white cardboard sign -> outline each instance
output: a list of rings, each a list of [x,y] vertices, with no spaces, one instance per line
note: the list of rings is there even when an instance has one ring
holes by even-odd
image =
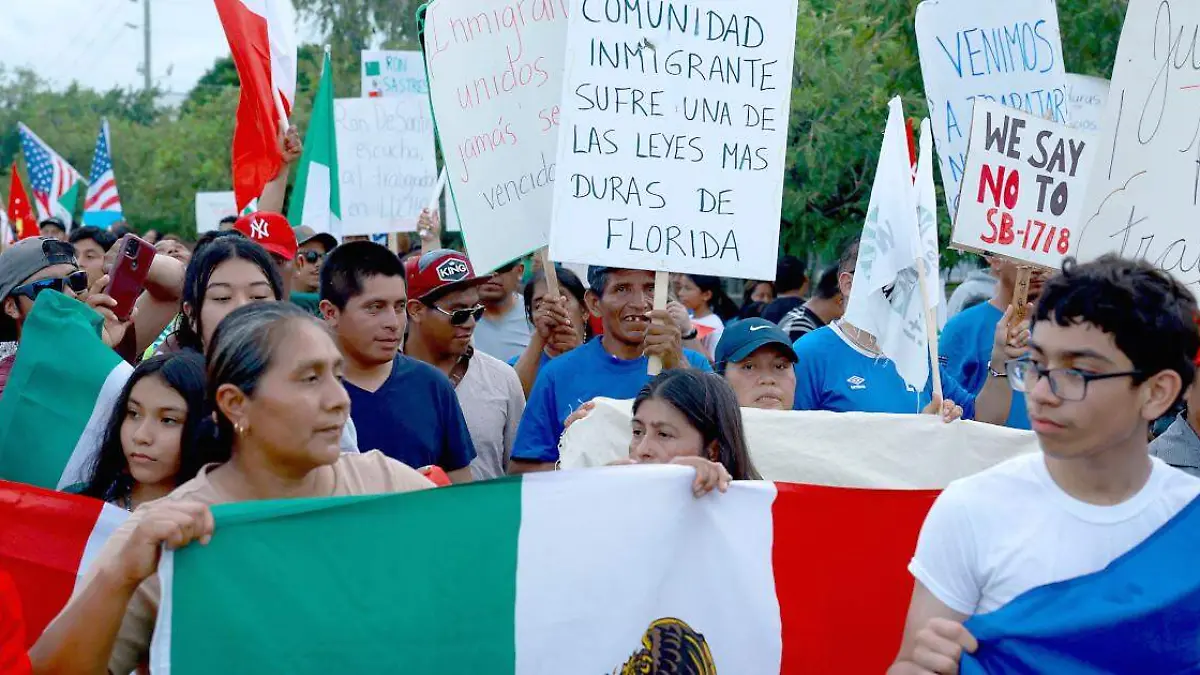
[[[794,56],[797,3],[793,0],[703,0],[676,6],[659,24],[655,3],[576,3],[569,24],[565,79],[550,250],[553,260],[631,268],[749,278],[772,278],[776,262]]]
[[[1034,116],[1062,122],[1069,121],[1069,106],[1060,32],[1055,0],[1008,0],[999,3],[986,0],[926,0],[918,5],[916,16],[916,35],[923,77],[950,217],[956,213],[965,163],[974,100],[981,98],[1029,112]]]
[[[428,89],[422,55],[420,51],[387,50],[361,50],[361,71],[362,81],[361,96],[371,98],[411,95],[428,96]]]
[[[1198,48],[1195,28],[1200,22],[1200,3],[1175,0],[1131,0],[1120,41],[1108,104],[1102,123],[1096,161],[1087,191],[1086,214],[1078,254],[1085,261],[1113,251],[1125,257],[1142,258],[1169,272],[1196,292],[1200,282],[1200,182],[1200,135],[1197,111],[1200,104],[1200,71],[1193,66],[1192,54]]]
[[[338,162],[341,196],[343,235],[365,235],[374,233],[415,231],[418,215],[427,205],[437,180],[432,121],[425,96],[417,94],[402,94],[388,97],[336,99],[334,112],[338,146]]]
[[[977,99],[974,109],[959,211],[955,219],[951,244],[956,248],[999,255],[1010,259],[1048,268],[1058,268],[1064,256],[1073,254],[1082,220],[1087,182],[1095,155],[1096,135],[991,102]]]
[[[1069,109],[1070,125],[1075,128],[1097,134],[1100,129],[1100,123],[1106,108],[1110,89],[1110,84],[1108,80],[1096,77],[1072,74],[1067,74],[1067,81],[1070,104]]]
[[[562,97],[562,61],[565,48],[568,0],[540,0],[526,4],[500,0],[433,0],[426,12],[426,55],[430,94],[449,178],[446,188],[452,194],[471,261],[478,272],[487,272],[547,244],[556,169],[555,160],[559,136],[559,110]]]
[[[219,229],[221,219],[238,215],[234,192],[229,191],[225,192],[197,192],[195,196],[195,208],[196,228],[197,234]],[[245,211],[250,212],[257,210],[257,200],[252,200]]]

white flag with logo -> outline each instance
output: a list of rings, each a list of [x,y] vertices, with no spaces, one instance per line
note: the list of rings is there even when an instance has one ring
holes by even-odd
[[[930,210],[932,199],[918,196],[919,191],[914,184],[901,101],[898,96],[889,102],[889,115],[856,265],[853,285],[845,320],[854,326],[875,336],[882,354],[894,362],[898,372],[910,387],[922,391],[929,377],[929,361],[926,325],[916,266],[918,259],[931,260],[925,253],[929,247],[922,241],[924,233],[932,237],[933,265],[927,285],[937,289],[936,213]],[[928,136],[923,125],[922,162],[918,170],[918,184],[924,183],[925,173],[932,180]],[[920,220],[917,205],[923,206]]]

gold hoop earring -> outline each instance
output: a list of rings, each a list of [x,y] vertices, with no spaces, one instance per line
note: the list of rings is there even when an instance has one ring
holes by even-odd
[[[238,436],[245,436],[248,430],[248,426],[242,422],[238,422],[234,427],[235,431]]]

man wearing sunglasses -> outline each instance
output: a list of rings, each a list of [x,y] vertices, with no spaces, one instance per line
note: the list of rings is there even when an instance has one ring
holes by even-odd
[[[479,297],[485,311],[475,331],[475,344],[478,349],[506,363],[520,356],[528,346],[534,328],[525,314],[523,300],[518,292],[525,268],[522,260],[515,260],[497,269],[479,289]]]
[[[1141,543],[1200,494],[1200,480],[1148,455],[1148,426],[1173,405],[1194,380],[1200,339],[1195,322],[1197,306],[1188,288],[1148,264],[1108,256],[1084,265],[1068,259],[1061,275],[1046,282],[1034,315],[1029,357],[1007,363],[1005,372],[1013,389],[1025,394],[1028,416],[1043,452],[1015,458],[946,487],[928,514],[909,568],[916,580],[899,659],[889,672],[898,675],[958,672],[962,652],[974,652],[979,645],[963,624],[969,617],[997,610],[1031,589],[1097,572]],[[1047,661],[1043,672],[1061,672]]]
[[[404,260],[409,287],[408,313],[409,331],[404,350],[408,356],[428,363],[445,373],[453,384],[477,454],[471,465],[474,480],[484,480],[506,475],[516,433],[525,405],[525,397],[518,377],[512,367],[474,347],[472,341],[485,310],[480,297],[483,288],[493,280],[491,276],[476,277],[469,259],[461,253],[445,249],[431,251]]]
[[[327,257],[321,273],[321,309],[345,359],[343,383],[351,400],[351,418],[360,450],[377,450],[416,469],[435,465],[446,471],[452,482],[470,482],[472,475],[470,465],[477,455],[455,391],[445,374],[427,363],[399,353],[407,324],[408,293],[402,261],[385,247],[365,240],[338,245]],[[429,291],[418,278],[414,291],[423,295]]]
[[[298,247],[293,270],[290,301],[320,317],[319,302],[320,271],[326,256],[337,245],[337,241],[332,235],[323,232],[319,233],[306,225],[293,228]]]
[[[22,240],[0,253],[0,342],[19,341],[24,320],[32,310],[36,298],[43,292],[50,291],[62,293],[72,297],[82,297],[88,289],[88,273],[79,268],[72,245],[56,239],[39,237]],[[107,344],[114,345],[123,337],[126,325],[117,321],[108,308],[115,303],[109,296],[97,293],[88,297],[88,303],[107,320],[103,336]],[[15,357],[11,355],[0,359],[0,395],[7,382]]]

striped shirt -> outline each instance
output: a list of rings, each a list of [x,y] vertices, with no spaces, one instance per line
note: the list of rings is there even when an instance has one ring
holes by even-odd
[[[779,324],[781,329],[789,335],[789,339],[795,342],[805,335],[826,325],[824,321],[805,305],[801,305],[786,314]]]

